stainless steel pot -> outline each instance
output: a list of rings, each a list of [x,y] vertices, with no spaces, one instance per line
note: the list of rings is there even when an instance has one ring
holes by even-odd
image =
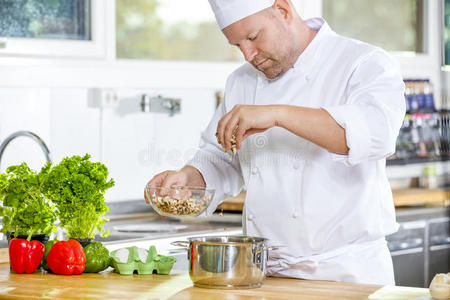
[[[211,236],[209,237],[200,237],[188,238],[187,241],[177,241],[172,243],[172,245],[179,246],[186,248],[188,252],[189,272],[190,277],[195,286],[209,288],[244,288],[261,287],[265,274],[268,251],[276,248],[266,246],[267,239],[263,238],[246,236]]]

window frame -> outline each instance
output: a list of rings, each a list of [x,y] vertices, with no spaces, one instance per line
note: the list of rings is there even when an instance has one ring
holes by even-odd
[[[433,90],[437,108],[441,107],[441,73],[440,75],[442,51],[440,47],[441,43],[439,34],[435,34],[440,31],[440,5],[439,1],[429,0],[424,0],[424,15],[423,19],[424,31],[423,44],[424,42],[424,53],[392,52],[390,53],[396,58],[400,65],[403,74],[405,78],[426,78],[430,79],[434,87]]]
[[[67,58],[106,58],[106,36],[107,15],[111,13],[107,9],[107,2],[116,2],[105,0],[92,0],[90,9],[91,17],[91,35],[92,39],[87,41],[64,39],[50,39],[0,37],[0,56],[50,57]]]
[[[441,76],[440,72],[442,59],[440,35],[435,32],[439,32],[441,16],[439,16],[440,8],[440,1],[430,0],[424,0],[423,31],[423,46],[424,52],[419,53],[415,52],[389,52],[398,62],[404,78],[426,78],[430,79],[434,87],[434,94],[436,101],[436,105],[440,108],[441,90]],[[297,0],[301,3],[298,10],[304,9],[307,14],[306,17],[313,16],[323,16],[323,0]]]
[[[439,31],[441,41],[440,46],[441,52],[442,50],[441,57],[441,63],[442,71],[450,71],[450,63],[446,65],[446,42],[445,37],[446,27],[445,29],[446,7],[445,0],[442,0],[440,6],[440,11],[442,12],[440,15],[440,33]]]

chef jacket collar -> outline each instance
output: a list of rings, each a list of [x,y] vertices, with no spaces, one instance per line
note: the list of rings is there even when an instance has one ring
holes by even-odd
[[[314,71],[315,71],[314,66],[320,59],[325,47],[322,42],[325,36],[329,35],[334,33],[324,19],[320,18],[312,18],[305,21],[308,27],[309,27],[318,33],[303,52],[297,59],[293,66],[291,71],[296,72],[300,72],[306,77],[312,78]],[[263,72],[259,71],[258,70],[258,74],[261,80],[269,83],[275,81],[284,76],[284,75],[278,78],[273,79],[269,79],[265,76]]]
[[[317,34],[311,42],[299,57],[293,66],[294,72],[301,71],[305,76],[310,75],[314,72],[314,67],[321,58],[322,54],[325,50],[325,46],[322,42],[325,36],[332,34],[333,32],[329,26],[324,19],[320,18],[313,18],[305,21],[308,27],[314,30]]]

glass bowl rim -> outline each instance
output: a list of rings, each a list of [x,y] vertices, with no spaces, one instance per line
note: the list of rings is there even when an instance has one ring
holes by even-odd
[[[187,189],[197,191],[205,191],[212,192],[216,190],[214,189],[198,186],[187,186],[176,185],[168,187],[166,187],[155,185],[146,185],[146,188],[149,189],[170,189],[174,190],[181,189]]]

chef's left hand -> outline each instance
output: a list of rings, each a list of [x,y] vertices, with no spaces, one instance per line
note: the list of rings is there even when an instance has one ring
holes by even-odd
[[[257,133],[263,132],[272,127],[277,126],[278,122],[277,119],[279,110],[277,105],[235,105],[231,111],[224,115],[218,123],[217,131],[217,135],[219,142],[225,150],[231,150],[231,140],[234,130],[236,129],[236,147],[239,151],[242,141],[250,135]]]

